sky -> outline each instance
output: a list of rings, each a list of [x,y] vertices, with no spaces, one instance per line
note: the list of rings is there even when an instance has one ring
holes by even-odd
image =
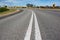
[[[48,6],[46,5],[51,6],[53,6],[51,5],[55,3],[57,5],[55,6],[60,6],[60,0],[0,0],[0,6],[6,5],[11,6],[26,6],[26,4],[32,4],[38,6]]]

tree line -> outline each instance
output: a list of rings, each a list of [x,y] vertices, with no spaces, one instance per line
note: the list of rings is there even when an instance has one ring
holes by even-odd
[[[60,8],[60,6],[55,6],[55,4],[54,4],[51,6],[46,5],[48,6],[36,6],[32,4],[26,4],[27,7],[31,7],[38,8]]]

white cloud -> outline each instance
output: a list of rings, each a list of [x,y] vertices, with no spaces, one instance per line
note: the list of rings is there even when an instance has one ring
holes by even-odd
[[[5,2],[16,3],[22,2],[21,1],[11,0],[6,0]]]
[[[8,4],[1,2],[0,1],[0,6],[4,6]]]

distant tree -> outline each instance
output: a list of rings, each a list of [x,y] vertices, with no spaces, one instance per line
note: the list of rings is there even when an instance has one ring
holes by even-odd
[[[38,8],[39,8],[39,6],[35,7]]]
[[[40,8],[46,8],[44,6],[40,6]]]
[[[25,6],[29,7],[33,7],[33,4],[28,4]]]
[[[53,8],[55,8],[55,4],[53,4]]]
[[[47,6],[46,4],[46,8],[49,8],[48,4]]]
[[[7,8],[7,6],[3,6],[6,8]]]
[[[55,8],[60,8],[60,6],[56,6]]]

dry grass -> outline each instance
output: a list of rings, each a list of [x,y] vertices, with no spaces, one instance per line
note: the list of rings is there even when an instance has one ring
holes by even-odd
[[[17,10],[15,9],[11,9],[9,10],[4,12],[0,12],[0,15],[3,15],[11,13]]]
[[[44,8],[38,8],[41,10],[60,10],[60,9],[56,9]]]

